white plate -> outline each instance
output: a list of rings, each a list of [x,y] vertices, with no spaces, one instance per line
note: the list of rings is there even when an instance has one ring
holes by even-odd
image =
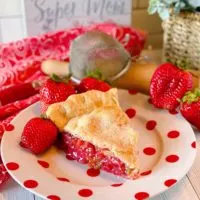
[[[87,174],[87,166],[80,164],[75,161],[67,160],[62,152],[53,147],[44,154],[40,156],[36,156],[23,149],[19,146],[20,137],[24,126],[27,121],[32,118],[39,115],[39,103],[33,105],[22,112],[11,122],[15,129],[5,133],[2,140],[2,144],[1,148],[3,161],[12,177],[21,185],[30,191],[41,197],[56,200],[70,200],[85,199],[99,200],[122,199],[126,200],[131,199],[137,199],[139,200],[156,195],[166,190],[180,180],[189,170],[195,158],[196,153],[194,132],[189,124],[178,114],[171,114],[166,111],[155,109],[148,101],[148,97],[140,94],[132,94],[123,90],[119,90],[119,97],[121,105],[124,110],[131,109],[135,109],[128,112],[133,115],[136,110],[136,114],[131,120],[132,126],[140,134],[139,145],[139,155],[142,175],[139,179],[132,181],[119,178],[102,171],[99,175],[92,177]],[[71,180],[68,183],[67,179]]]

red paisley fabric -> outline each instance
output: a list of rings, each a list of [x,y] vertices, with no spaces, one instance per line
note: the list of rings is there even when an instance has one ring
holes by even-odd
[[[41,62],[47,59],[52,59],[69,61],[69,49],[71,41],[77,37],[87,31],[96,30],[102,31],[118,39],[130,53],[133,56],[139,56],[144,46],[145,40],[145,35],[141,32],[130,27],[125,27],[110,23],[103,23],[105,24],[90,25],[92,26],[76,28],[49,33],[39,36],[25,39],[20,41],[14,42],[7,44],[0,44],[0,88],[21,83],[28,82],[35,80],[41,80],[45,78],[45,76],[40,69]],[[4,106],[0,106],[0,113],[1,117],[0,124],[0,140],[5,130],[9,125],[11,120],[15,117],[18,112],[39,100],[39,95],[36,95],[20,101],[14,102]],[[0,186],[4,183],[3,176],[0,172]],[[0,158],[0,168],[3,165]]]

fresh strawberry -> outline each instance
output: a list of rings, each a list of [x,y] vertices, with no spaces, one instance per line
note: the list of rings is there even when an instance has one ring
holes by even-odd
[[[97,89],[98,84],[98,80],[94,78],[90,77],[85,77],[87,78],[82,79],[79,85],[78,86],[78,91],[81,92],[85,92],[90,90]]]
[[[81,92],[85,92],[91,90],[96,90],[103,91],[103,92],[107,91],[112,87],[109,84],[103,81],[99,80],[95,78],[89,77],[85,77],[87,78],[82,79],[81,83],[78,86],[78,91]]]
[[[6,169],[3,164],[0,164],[0,188],[7,182],[10,177],[10,176],[6,170]]]
[[[194,92],[188,91],[182,99],[182,101],[180,109],[181,113],[185,119],[191,123],[191,124],[195,126],[200,130],[200,88],[196,89],[195,88]]]
[[[41,89],[40,90],[40,95],[41,101],[45,103],[46,104],[52,104],[58,102],[64,101],[71,95],[76,93],[74,86],[69,82],[66,83],[65,81],[54,75],[52,78],[45,81]]]
[[[104,92],[105,92],[111,89],[111,86],[107,83],[103,81],[99,81],[99,83],[97,89],[98,90]]]
[[[42,153],[46,150],[56,141],[58,132],[57,128],[50,120],[39,118],[34,118],[29,121],[28,122],[25,126],[22,134],[21,139],[20,145],[24,148],[29,149],[32,153],[37,154]]]
[[[174,65],[170,63],[165,63],[158,67],[153,76],[151,81],[150,88],[150,93],[152,100],[152,102],[155,107],[162,108],[170,110],[175,110],[177,106],[178,107],[180,103],[178,100],[182,98],[186,92],[193,88],[193,79],[191,74],[190,73],[180,69]]]

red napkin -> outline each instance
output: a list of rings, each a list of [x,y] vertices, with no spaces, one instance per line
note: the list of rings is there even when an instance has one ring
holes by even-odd
[[[18,84],[29,82],[36,80],[41,80],[45,78],[45,75],[41,72],[40,68],[41,62],[47,59],[52,59],[69,61],[69,49],[71,41],[81,34],[87,31],[96,30],[102,31],[118,39],[130,53],[133,56],[139,56],[144,46],[145,40],[145,34],[142,32],[134,29],[130,27],[120,26],[115,24],[109,23],[101,24],[93,25],[86,27],[82,27],[59,31],[53,33],[49,33],[36,37],[27,38],[23,40],[6,44],[0,44],[0,91],[3,89],[9,88]],[[9,101],[9,104],[0,106],[0,139],[5,131],[12,129],[11,120],[23,109],[34,103],[39,100],[39,95],[38,94],[26,98],[18,101],[12,102]],[[9,176],[4,167],[0,158],[0,186],[8,180]],[[16,92],[16,100],[19,99]]]

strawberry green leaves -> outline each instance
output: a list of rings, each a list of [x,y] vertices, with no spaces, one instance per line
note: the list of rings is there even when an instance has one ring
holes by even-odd
[[[193,102],[197,102],[200,98],[200,88],[196,88],[192,93],[192,91],[188,91],[184,96],[182,99],[182,102],[185,103],[186,102],[190,104]]]

